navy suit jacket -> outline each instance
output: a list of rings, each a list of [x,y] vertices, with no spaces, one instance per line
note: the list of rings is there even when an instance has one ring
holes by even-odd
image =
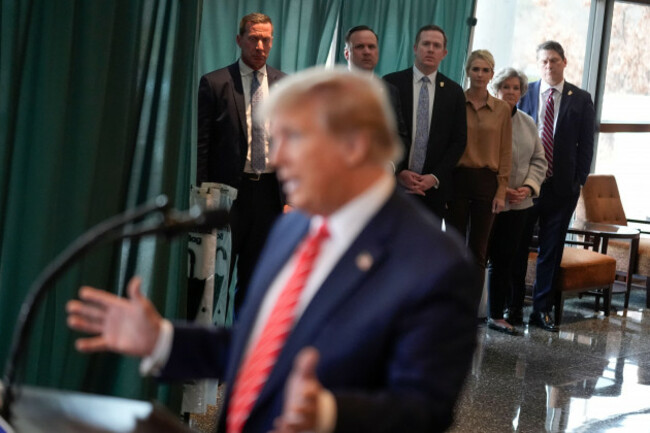
[[[238,188],[240,183],[248,151],[248,146],[246,116],[246,107],[240,71],[239,62],[235,62],[227,67],[209,73],[201,77],[198,94],[197,166],[196,180],[199,186],[204,182],[211,182],[222,183]],[[269,87],[286,74],[267,65],[267,78]]]
[[[438,71],[433,109],[429,133],[428,147],[422,172],[434,174],[439,180],[440,186],[438,190],[432,189],[427,192],[427,199],[446,202],[452,197],[452,173],[465,149],[467,140],[466,101],[462,88],[455,82]],[[402,114],[407,129],[407,143],[405,143],[404,158],[397,170],[398,173],[408,167],[412,140],[413,110],[414,97],[413,92],[413,67],[384,76],[385,80],[398,88],[401,101]]]
[[[595,126],[595,110],[590,94],[570,83],[565,81],[554,133],[553,162],[553,174],[552,179],[553,191],[560,196],[577,196],[585,182],[590,171],[593,154]],[[538,122],[540,80],[530,84],[528,91],[520,101],[518,107],[532,117],[538,125]]]
[[[475,264],[466,255],[463,243],[458,239],[440,231],[440,222],[411,199],[396,191],[361,232],[327,278],[296,324],[283,349],[244,427],[245,432],[266,432],[272,429],[273,420],[281,414],[286,381],[295,357],[302,348],[313,345],[321,353],[316,375],[325,387],[334,394],[337,405],[336,432],[441,432],[450,425],[454,406],[471,361],[476,331],[476,310],[480,292]],[[260,305],[268,287],[308,231],[309,217],[293,211],[280,219],[271,234],[250,285],[249,294],[238,322],[232,330],[176,327],[171,356],[161,375],[167,378],[218,377],[231,384],[242,361],[242,356]],[[367,270],[357,261],[361,255],[372,256],[372,266]],[[228,389],[225,399],[226,412],[231,393]]]

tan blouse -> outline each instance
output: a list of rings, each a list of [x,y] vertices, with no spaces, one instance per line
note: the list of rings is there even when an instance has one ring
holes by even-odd
[[[470,168],[488,168],[497,174],[498,187],[495,197],[505,199],[511,167],[512,143],[512,129],[511,110],[509,104],[488,94],[487,103],[477,111],[470,101],[466,99],[467,127],[467,145],[463,155],[458,162],[458,166]]]

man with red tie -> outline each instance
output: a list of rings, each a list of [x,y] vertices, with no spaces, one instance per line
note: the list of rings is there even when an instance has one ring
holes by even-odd
[[[559,271],[567,230],[583,185],[589,174],[593,152],[595,126],[595,110],[589,93],[564,80],[564,71],[567,63],[562,46],[556,41],[547,41],[537,47],[537,59],[542,79],[531,84],[528,91],[519,103],[519,108],[531,116],[536,121],[548,164],[548,170],[538,198],[534,200],[521,243],[521,247],[517,254],[513,279],[514,292],[507,316],[509,323],[521,324],[528,250],[535,224],[539,222],[539,251],[534,289],[533,311],[528,324],[553,332],[559,331],[551,316],[555,293],[554,286]]]
[[[128,300],[88,287],[80,289],[80,301],[68,302],[68,323],[71,328],[96,335],[76,341],[79,351],[110,350],[143,357],[142,370],[169,380],[219,376],[228,384],[219,429],[228,433],[253,432],[442,432],[451,424],[454,405],[470,364],[475,341],[476,300],[480,291],[475,264],[467,258],[462,242],[453,235],[443,233],[425,208],[396,189],[394,176],[386,168],[400,153],[393,114],[377,78],[351,71],[311,69],[281,81],[264,104],[273,142],[270,160],[295,211],[284,215],[273,228],[251,281],[250,292],[234,329],[199,328],[163,320],[140,291],[138,278],[131,280]]]

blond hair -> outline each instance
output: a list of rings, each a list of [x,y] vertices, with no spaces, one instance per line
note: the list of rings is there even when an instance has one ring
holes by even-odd
[[[480,59],[486,61],[494,72],[495,63],[493,55],[488,50],[480,49],[481,50],[476,50],[471,53],[468,57],[465,66],[465,71],[468,76],[470,71],[471,65],[475,60]]]

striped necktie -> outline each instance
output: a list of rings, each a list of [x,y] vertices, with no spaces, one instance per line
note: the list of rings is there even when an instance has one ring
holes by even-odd
[[[548,170],[547,168],[546,178],[553,176],[553,159],[554,137],[554,119],[555,117],[554,100],[553,96],[556,89],[551,88],[545,104],[544,119],[542,134],[542,142],[548,164]]]
[[[300,246],[297,253],[296,265],[287,283],[282,290],[265,325],[259,338],[241,366],[235,380],[227,415],[227,433],[240,433],[283,347],[286,340],[292,329],[296,316],[296,308],[300,296],[320,250],[321,244],[330,235],[325,221],[315,234],[310,235]]]

